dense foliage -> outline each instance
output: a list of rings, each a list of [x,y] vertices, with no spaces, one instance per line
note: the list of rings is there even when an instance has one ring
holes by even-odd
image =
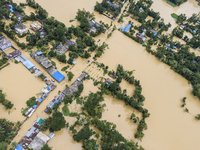
[[[64,118],[62,113],[58,111],[55,111],[54,113],[53,111],[52,118],[50,125],[50,131],[52,132],[56,131],[60,131],[61,129],[65,127],[66,122],[65,118]]]
[[[5,106],[6,109],[10,109],[15,105],[10,102],[10,101],[5,98],[6,96],[2,91],[1,89],[0,92],[0,103]]]

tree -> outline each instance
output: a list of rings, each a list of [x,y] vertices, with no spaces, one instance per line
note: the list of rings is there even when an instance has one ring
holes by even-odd
[[[8,145],[7,144],[6,142],[0,142],[0,150],[7,150]]]
[[[52,148],[47,145],[49,144],[45,144],[42,148],[41,150],[52,150]]]
[[[60,55],[57,55],[57,59],[61,62],[66,63],[67,59],[66,61],[66,55],[64,54]]]
[[[71,81],[74,75],[70,70],[67,74],[69,82],[70,81]]]
[[[66,122],[65,118],[64,118],[62,113],[58,111],[54,111],[56,112],[53,112],[52,119],[50,126],[50,131],[52,132],[56,131],[60,131],[61,129],[65,127]]]
[[[10,147],[14,149],[15,148],[17,147],[17,142],[15,141],[11,143]]]
[[[65,95],[64,99],[63,100],[65,104],[71,103],[70,104],[72,103],[72,99],[69,95]]]
[[[26,101],[26,103],[28,107],[32,107],[33,105],[37,105],[36,98],[35,97],[31,97],[31,99],[30,97],[28,101]]]

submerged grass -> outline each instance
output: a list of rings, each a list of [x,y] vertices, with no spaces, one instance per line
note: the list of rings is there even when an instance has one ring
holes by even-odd
[[[63,113],[65,116],[69,116],[70,114],[70,112],[67,104],[65,104],[62,109]]]
[[[169,0],[162,0],[173,7],[174,7],[178,6],[176,5],[172,2]]]

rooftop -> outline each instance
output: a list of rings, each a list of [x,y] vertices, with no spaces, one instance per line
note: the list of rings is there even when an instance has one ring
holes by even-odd
[[[0,45],[7,44],[9,42],[11,42],[9,39],[4,36],[1,36],[0,39]]]
[[[31,143],[30,143],[28,147],[31,149],[36,150],[41,150],[42,147],[47,143],[50,138],[46,135],[41,132],[40,131]]]
[[[24,24],[20,23],[15,25],[15,29],[19,29],[23,30],[27,28]]]

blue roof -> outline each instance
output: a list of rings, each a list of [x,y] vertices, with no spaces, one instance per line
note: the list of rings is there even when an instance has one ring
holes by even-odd
[[[177,47],[175,46],[172,47],[175,49],[177,49]]]
[[[39,98],[38,101],[41,102],[44,100],[41,98]]]
[[[54,102],[55,105],[55,103],[59,103],[56,99]]]
[[[56,72],[52,74],[52,77],[58,81],[59,82],[60,82],[66,77],[58,71],[56,71]]]
[[[132,24],[129,24],[125,27],[124,32],[126,32],[130,29],[131,25]]]
[[[123,30],[123,28],[121,27],[118,29]]]
[[[42,51],[37,52],[37,55],[39,55],[43,54]]]
[[[30,68],[34,67],[34,64],[33,64],[28,60],[27,60],[23,62],[24,66],[28,68],[28,69],[32,69]]]
[[[16,148],[14,149],[17,150],[22,150],[24,148],[22,146],[18,144]]]
[[[71,42],[72,45],[75,45],[75,42]]]
[[[154,33],[154,36],[158,35],[156,34],[158,33]]]
[[[8,9],[12,12],[14,12],[14,7],[12,5],[8,5],[12,8]]]
[[[35,105],[31,106],[35,109],[37,108],[37,105]]]

